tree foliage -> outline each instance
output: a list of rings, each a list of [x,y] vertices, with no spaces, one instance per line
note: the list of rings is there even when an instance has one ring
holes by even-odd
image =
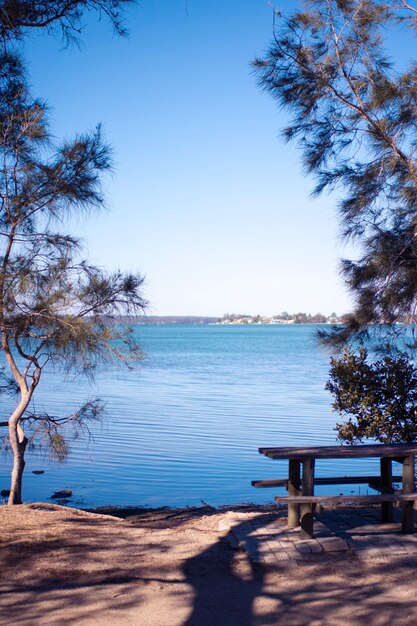
[[[331,359],[330,379],[326,386],[334,398],[333,408],[348,420],[335,424],[339,439],[350,444],[359,443],[369,438],[385,443],[411,443],[417,441],[417,368],[405,353],[399,352],[391,354],[373,362],[369,360],[368,351],[363,347],[358,350],[344,349],[339,357]]]
[[[353,337],[364,336],[370,326],[384,321],[387,325],[379,328],[386,333],[397,322],[416,325],[417,285],[417,163],[415,149],[417,142],[417,65],[414,61],[404,69],[395,64],[388,50],[389,39],[405,32],[415,35],[417,8],[404,0],[309,0],[304,3],[305,8],[288,17],[277,16],[278,23],[271,46],[263,59],[257,60],[255,64],[260,83],[291,116],[289,126],[283,130],[284,140],[295,140],[301,148],[305,170],[316,177],[315,195],[327,190],[337,190],[340,197],[339,208],[342,238],[357,242],[359,253],[357,260],[343,260],[341,270],[356,303],[344,327],[333,328],[330,334],[322,333],[322,338],[340,346]]]
[[[111,316],[139,312],[147,305],[140,292],[144,277],[137,274],[109,273],[87,262],[81,255],[81,242],[66,231],[67,220],[74,214],[102,207],[104,202],[101,184],[102,175],[111,170],[111,152],[103,140],[100,127],[57,145],[53,143],[48,127],[45,104],[31,96],[22,61],[16,52],[6,46],[0,54],[0,274],[0,324],[1,346],[12,380],[4,373],[2,381],[8,390],[12,383],[17,389],[17,401],[8,421],[8,437],[14,460],[9,504],[21,503],[21,486],[26,446],[36,439],[47,440],[56,456],[62,460],[68,450],[68,440],[63,436],[68,425],[76,436],[88,427],[88,422],[98,418],[103,408],[100,400],[88,401],[70,415],[58,416],[33,410],[31,400],[43,373],[54,368],[93,377],[96,367],[111,362],[128,364],[141,357],[141,352],[128,328],[111,322]]]
[[[2,0],[0,4],[0,37],[4,40],[23,37],[30,29],[44,29],[51,31],[56,28],[60,29],[63,37],[66,42],[77,40],[83,27],[82,18],[85,13],[93,11],[109,19],[117,33],[122,35],[126,34],[123,22],[124,9],[128,4],[132,4],[136,0]]]

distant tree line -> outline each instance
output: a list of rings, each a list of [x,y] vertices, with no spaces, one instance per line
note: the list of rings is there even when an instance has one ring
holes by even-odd
[[[229,313],[224,314],[223,318],[221,318],[220,323],[281,323],[310,324],[322,324],[331,323],[333,324],[344,323],[345,317],[332,313],[329,317],[321,313],[313,314],[301,312],[293,314],[284,311],[283,313],[275,315],[271,317],[256,315]]]
[[[294,319],[294,323],[299,324],[317,324],[328,323],[331,321],[335,323],[338,318],[334,315],[327,317],[321,313],[317,313],[314,315],[303,313],[298,313],[293,316]]]
[[[218,317],[202,316],[150,316],[142,314],[137,316],[116,316],[113,318],[113,322],[133,324],[184,324],[203,324],[216,323],[219,319]]]

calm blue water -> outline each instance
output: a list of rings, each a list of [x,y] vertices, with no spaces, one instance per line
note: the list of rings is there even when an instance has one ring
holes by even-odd
[[[24,499],[28,501],[47,500],[55,489],[71,488],[73,493],[72,505],[89,507],[109,504],[126,505],[200,505],[202,500],[214,505],[242,502],[271,502],[275,491],[253,489],[249,482],[254,479],[285,477],[286,462],[274,461],[260,456],[256,450],[261,446],[282,446],[308,444],[332,445],[336,442],[333,428],[338,416],[331,412],[331,397],[324,387],[328,378],[329,354],[316,345],[313,326],[225,326],[205,325],[141,326],[135,328],[148,359],[133,371],[108,371],[98,374],[94,387],[83,381],[61,380],[58,375],[45,376],[38,389],[35,408],[63,414],[71,412],[86,399],[99,396],[107,403],[105,423],[93,427],[94,442],[72,442],[70,455],[64,464],[58,464],[39,454],[28,454],[24,485]],[[317,464],[317,475],[370,472],[372,460],[356,460],[352,469],[346,467],[346,461],[334,460]],[[8,488],[11,458],[4,454],[1,459],[0,488]],[[32,475],[33,469],[45,469],[44,475]]]

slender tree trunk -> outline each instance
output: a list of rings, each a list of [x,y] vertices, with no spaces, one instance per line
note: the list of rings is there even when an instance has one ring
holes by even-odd
[[[31,394],[27,394],[27,396],[22,398],[18,406],[10,418],[9,423],[9,433],[10,443],[13,454],[13,466],[11,474],[11,482],[10,493],[8,501],[9,506],[22,503],[22,485],[23,473],[25,465],[25,452],[28,440],[21,425],[20,420],[29,403]]]
[[[27,439],[22,429],[20,429],[23,434],[22,439],[18,434],[17,443],[14,447],[12,444],[13,456],[13,466],[11,474],[11,482],[10,493],[8,501],[8,505],[22,504],[22,482],[25,463],[24,456],[27,443]]]

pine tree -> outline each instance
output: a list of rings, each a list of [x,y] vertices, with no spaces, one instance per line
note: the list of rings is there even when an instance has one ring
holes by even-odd
[[[367,334],[371,327],[383,332],[385,344],[390,334],[399,332],[394,323],[404,323],[415,333],[417,302],[417,164],[415,148],[417,141],[417,64],[413,62],[405,70],[397,67],[387,51],[387,36],[398,36],[399,28],[415,33],[417,9],[405,0],[382,1],[374,0],[308,0],[302,10],[287,18],[276,16],[279,23],[267,55],[255,63],[260,83],[291,115],[290,123],[283,131],[284,140],[295,140],[301,148],[305,170],[316,177],[315,196],[326,190],[336,190],[341,198],[339,208],[342,238],[355,241],[359,251],[359,259],[342,261],[341,270],[355,301],[354,312],[346,317],[346,325],[321,334],[323,340],[339,345]],[[416,348],[416,337],[409,344]]]
[[[78,431],[101,414],[102,406],[99,400],[87,402],[70,416],[59,416],[37,413],[30,407],[33,396],[45,369],[53,368],[93,376],[97,366],[110,362],[128,363],[142,356],[129,329],[112,322],[111,315],[141,311],[146,304],[141,294],[142,276],[117,272],[109,274],[82,259],[80,241],[65,232],[66,220],[73,214],[104,206],[100,177],[111,168],[111,152],[103,140],[100,128],[54,147],[48,128],[45,104],[31,97],[21,58],[15,53],[6,50],[0,54],[0,152],[2,165],[0,171],[0,323],[1,349],[17,391],[16,405],[8,420],[9,440],[13,456],[13,465],[9,505],[22,502],[22,479],[25,462],[25,452],[29,437],[38,436],[46,437],[58,457],[66,456],[67,444],[61,429],[69,423]]]

